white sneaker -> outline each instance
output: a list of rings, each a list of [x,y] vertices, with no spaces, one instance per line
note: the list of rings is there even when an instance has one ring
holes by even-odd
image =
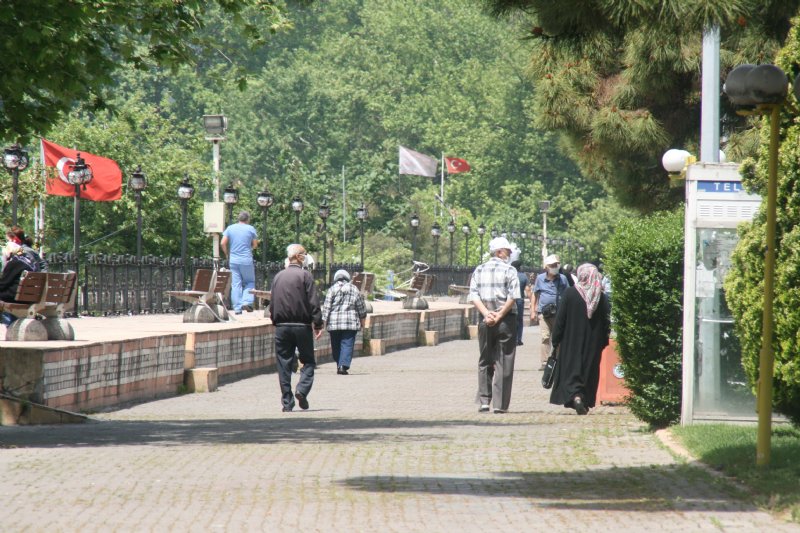
[[[481,404],[480,409],[479,407],[479,412],[487,412],[490,410],[490,406],[487,404]]]
[[[501,414],[506,413],[506,410],[504,409],[496,408],[493,410],[494,414]]]

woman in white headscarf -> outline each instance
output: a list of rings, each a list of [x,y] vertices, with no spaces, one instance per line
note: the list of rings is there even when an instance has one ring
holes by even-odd
[[[586,263],[577,268],[577,283],[565,291],[558,310],[552,335],[552,343],[558,359],[550,403],[563,405],[568,408],[573,408],[580,415],[587,414],[589,408],[595,407],[599,375],[600,362],[602,351],[609,344],[610,324],[610,310],[608,298],[604,293],[602,287],[602,276],[594,265]]]
[[[334,275],[334,283],[328,290],[322,310],[322,317],[330,336],[333,357],[337,365],[337,375],[347,375],[351,364],[356,335],[359,329],[363,327],[367,312],[363,299],[358,289],[350,283],[351,278],[347,271],[340,269]]]

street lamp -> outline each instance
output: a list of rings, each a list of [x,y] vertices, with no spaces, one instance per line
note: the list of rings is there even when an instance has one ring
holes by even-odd
[[[229,184],[223,191],[223,202],[226,204],[228,212],[228,225],[231,225],[233,222],[233,215],[234,207],[238,202],[238,190],[233,184]]]
[[[477,230],[480,240],[480,255],[479,262],[483,261],[484,248],[483,244],[484,240],[484,236],[486,232],[486,226],[481,222]]]
[[[755,106],[754,114],[770,114],[770,134],[766,215],[766,232],[764,274],[764,293],[762,323],[762,342],[760,356],[757,402],[758,424],[756,455],[756,464],[760,466],[768,465],[770,461],[774,359],[773,337],[774,325],[774,294],[776,251],[775,247],[776,233],[778,147],[780,128],[780,112],[788,91],[788,80],[786,74],[776,65],[763,64],[758,66],[752,65],[741,65],[732,70],[726,79],[723,89],[734,105]],[[794,85],[795,96],[798,96],[798,81],[796,77]]]
[[[216,205],[220,200],[219,196],[220,192],[219,176],[220,166],[220,142],[225,139],[225,135],[227,128],[227,118],[223,115],[219,114],[217,115],[203,115],[203,124],[206,131],[206,135],[205,139],[212,142],[213,156],[214,183],[213,194],[213,201]],[[219,251],[220,237],[220,232],[213,232],[213,261],[215,269],[218,265],[220,255]]]
[[[142,225],[141,204],[142,192],[146,189],[147,183],[146,178],[142,170],[140,165],[138,165],[136,171],[133,172],[129,180],[129,186],[134,192],[137,211],[137,229],[136,252],[137,259],[140,259],[142,255]]]
[[[416,260],[416,251],[417,235],[420,223],[420,220],[416,212],[410,217],[410,223],[412,230],[412,261]]]
[[[296,237],[295,242],[299,244],[300,238],[300,215],[304,208],[304,204],[302,200],[299,196],[295,196],[291,203],[291,207],[295,214],[295,223]]]
[[[465,266],[469,266],[468,243],[471,230],[469,223],[465,222],[462,226],[462,232],[465,237],[465,244],[464,248],[465,254]]]
[[[85,189],[86,184],[92,181],[93,173],[91,169],[86,163],[84,159],[77,153],[76,159],[72,164],[71,169],[67,174],[67,179],[68,183],[74,186],[75,193],[74,198],[74,249],[75,271],[79,280],[80,278],[80,208],[80,193],[82,185]],[[76,315],[79,315],[79,309],[80,299],[76,299]],[[83,297],[87,296],[84,287]]]
[[[516,242],[519,236],[519,233],[514,229],[512,229],[511,232],[512,242]]]
[[[27,168],[29,163],[28,152],[22,149],[18,143],[4,149],[3,165],[12,177],[12,224],[17,225],[18,194],[19,182],[19,173]]]
[[[188,237],[187,226],[187,207],[188,201],[194,196],[194,188],[189,181],[188,173],[185,173],[182,183],[178,186],[177,193],[181,203],[181,214],[182,218],[181,235],[181,255],[184,272],[184,279],[187,272],[187,241]]]
[[[327,220],[330,215],[330,209],[326,197],[323,197],[322,202],[318,208],[318,214],[322,221],[323,253],[323,270],[325,274],[325,283],[328,284],[329,274],[327,264]]]
[[[364,269],[364,223],[368,215],[367,206],[362,202],[361,206],[356,210],[356,216],[360,223],[360,256],[361,266],[362,272]]]
[[[274,203],[274,198],[267,188],[266,188],[257,195],[257,204],[261,207],[262,211],[263,236],[262,245],[262,263],[266,266],[267,260],[267,238],[268,216],[268,212]]]
[[[499,233],[497,227],[495,226],[491,228],[490,235],[492,239],[498,237]]]
[[[433,226],[431,228],[431,235],[434,241],[434,265],[438,264],[438,253],[439,239],[441,235],[441,228],[438,222],[434,222]]]
[[[538,203],[540,211],[542,212],[543,218],[543,231],[542,236],[543,240],[542,253],[542,259],[544,260],[548,254],[547,249],[547,215],[549,211],[550,207],[550,201],[544,200]]]
[[[521,250],[520,261],[523,261],[525,254],[525,242],[528,236],[527,231],[523,230],[520,232],[521,246]]]
[[[456,226],[453,218],[451,218],[447,225],[447,230],[449,234],[450,243],[449,264],[451,266],[453,265],[454,255],[454,234],[456,230]]]

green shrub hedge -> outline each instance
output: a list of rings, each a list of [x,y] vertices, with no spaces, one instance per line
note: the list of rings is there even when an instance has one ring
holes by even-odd
[[[625,375],[626,384],[630,391],[628,404],[633,414],[654,427],[664,427],[679,420],[680,414],[682,371],[682,310],[683,286],[684,220],[683,209],[675,212],[661,213],[642,218],[630,219],[621,223],[605,249],[605,271],[612,283],[612,313],[619,354]]]

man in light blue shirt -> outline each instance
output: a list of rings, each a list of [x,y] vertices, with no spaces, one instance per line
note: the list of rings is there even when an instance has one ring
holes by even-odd
[[[249,290],[255,288],[255,272],[252,252],[258,245],[256,230],[249,224],[250,214],[246,211],[241,211],[238,217],[238,222],[229,226],[224,230],[221,245],[223,252],[228,256],[230,268],[232,272],[231,295],[231,301],[235,314],[241,314],[243,309],[247,311],[253,311],[254,296]]]

